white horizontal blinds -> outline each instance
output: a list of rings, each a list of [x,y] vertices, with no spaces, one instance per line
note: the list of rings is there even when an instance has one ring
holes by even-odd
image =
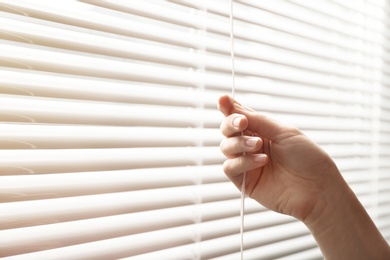
[[[221,170],[222,157],[218,147],[221,137],[218,128],[222,117],[215,107],[218,96],[231,92],[228,1],[72,1],[0,1],[0,48],[1,130],[0,134],[1,154],[0,255],[10,259],[96,259],[100,258],[171,259],[239,259],[239,193],[227,180]],[[297,125],[329,151],[364,204],[376,218],[381,229],[389,237],[388,122],[388,50],[386,46],[389,29],[384,1],[359,1],[359,8],[351,2],[325,1],[259,1],[241,0],[234,3],[237,99],[254,108]],[[249,199],[246,203],[245,238],[245,256],[249,259],[321,259],[321,253],[306,228],[291,218],[270,212]]]
[[[2,257],[38,259],[120,258],[193,243],[202,239],[216,239],[220,236],[232,235],[238,232],[239,194],[226,179],[221,170],[222,157],[218,148],[221,137],[218,128],[221,117],[215,108],[217,92],[204,92],[201,87],[206,78],[201,70],[205,55],[198,52],[202,47],[204,37],[188,25],[162,22],[145,14],[127,14],[75,1],[17,2],[1,1],[1,30],[1,117],[2,121],[0,170],[1,174],[1,240],[0,253]],[[292,222],[284,218],[253,223],[250,229]],[[263,209],[254,204],[248,206],[248,212],[260,217]],[[220,82],[220,77],[212,75],[208,82]],[[182,14],[191,14],[189,10],[179,9]]]

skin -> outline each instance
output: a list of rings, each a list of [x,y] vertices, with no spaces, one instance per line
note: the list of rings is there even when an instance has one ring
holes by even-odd
[[[326,259],[390,259],[390,248],[367,213],[345,181],[330,156],[294,126],[285,124],[265,116],[235,101],[230,96],[222,96],[218,104],[219,110],[226,116],[221,125],[221,131],[226,138],[222,141],[220,146],[221,150],[227,158],[223,166],[225,172],[229,179],[240,189],[242,184],[243,173],[246,172],[246,194],[266,207],[274,211],[292,216],[302,221],[311,231]]]

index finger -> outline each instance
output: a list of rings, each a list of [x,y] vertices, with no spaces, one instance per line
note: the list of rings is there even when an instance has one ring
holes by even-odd
[[[229,96],[225,95],[219,99],[219,110],[226,116],[236,113],[244,115],[248,121],[248,125],[247,130],[257,134],[261,137],[265,138],[269,140],[276,140],[284,134],[287,130],[291,128],[284,124],[272,119],[257,112],[250,108],[246,107],[235,101]]]

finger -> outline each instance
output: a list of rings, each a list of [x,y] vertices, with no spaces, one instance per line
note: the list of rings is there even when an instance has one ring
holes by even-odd
[[[228,158],[233,158],[244,153],[255,152],[260,150],[263,144],[262,139],[261,139],[257,137],[241,136],[237,136],[237,137],[226,138],[221,142],[220,147],[220,148],[224,155]]]
[[[235,136],[234,135],[246,129],[248,125],[248,121],[245,116],[238,114],[234,114],[227,116],[222,122],[220,127],[221,133],[227,137]]]
[[[231,179],[236,179],[237,176],[245,172],[258,168],[265,166],[268,160],[268,158],[266,154],[248,154],[242,156],[231,159],[226,160],[223,165],[223,169],[226,175]]]
[[[266,138],[270,140],[277,140],[278,138],[286,133],[286,131],[291,131],[297,134],[300,133],[298,129],[279,122],[257,112],[250,108],[246,107],[235,101],[229,96],[222,96],[219,101],[219,106],[220,110],[224,113],[236,113],[244,115],[248,121],[248,125],[247,129],[252,132],[258,133],[259,136]]]
[[[220,97],[218,104],[218,109],[226,116],[232,114],[235,106],[238,105],[242,106],[242,105],[231,97],[227,95],[224,95]],[[253,110],[249,108],[246,109],[250,110],[255,111]]]
[[[230,115],[234,107],[233,106],[233,99],[226,95],[224,95],[220,97],[218,104],[218,109],[226,116]]]

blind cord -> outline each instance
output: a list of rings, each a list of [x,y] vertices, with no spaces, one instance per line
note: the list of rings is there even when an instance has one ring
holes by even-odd
[[[233,101],[232,101],[234,104],[235,92],[235,62],[234,64],[235,59],[234,42],[234,25],[233,8],[233,4],[234,0],[230,0],[230,47],[232,74],[232,97]],[[245,204],[245,200],[246,176],[246,172],[243,172],[243,177],[241,189],[241,197],[240,218],[240,248],[241,260],[245,259],[244,258],[243,256],[244,252],[244,218]],[[241,136],[243,136],[243,131],[241,131]]]

